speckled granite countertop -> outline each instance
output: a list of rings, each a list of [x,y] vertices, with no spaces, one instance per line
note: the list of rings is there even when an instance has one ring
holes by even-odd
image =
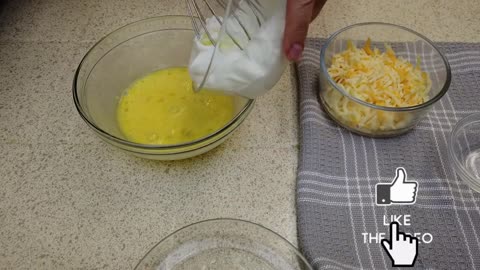
[[[81,58],[97,39],[125,23],[152,16],[170,14],[184,14],[183,3],[175,0],[5,0],[0,3],[0,268],[69,269],[131,269],[152,246],[173,230],[196,221],[220,217],[240,218],[263,224],[296,243],[294,196],[297,153],[296,95],[288,71],[272,92],[259,99],[255,109],[236,134],[222,146],[201,157],[179,162],[153,162],[129,156],[107,145],[95,136],[82,121],[75,110],[71,95],[71,85],[74,71]],[[334,31],[349,24],[365,21],[383,21],[401,24],[414,29],[437,41],[480,41],[480,0],[400,0],[330,0],[311,28],[311,35],[325,37]]]

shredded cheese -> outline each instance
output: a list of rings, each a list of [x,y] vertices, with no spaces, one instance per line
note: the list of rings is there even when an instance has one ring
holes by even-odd
[[[386,107],[408,107],[422,104],[428,100],[431,86],[431,81],[428,74],[421,70],[419,59],[415,66],[407,60],[396,56],[391,46],[385,45],[386,51],[382,52],[377,48],[371,48],[371,39],[367,39],[363,48],[356,48],[350,40],[346,50],[334,55],[328,73],[338,86],[344,89],[349,95],[374,105]],[[395,130],[408,126],[412,119],[411,114],[384,111],[368,107],[353,101],[331,87],[326,89],[324,97],[330,111],[346,125],[371,133],[376,131]]]

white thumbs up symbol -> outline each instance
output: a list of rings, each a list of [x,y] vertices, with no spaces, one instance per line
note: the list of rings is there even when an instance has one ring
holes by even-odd
[[[418,184],[416,181],[407,181],[407,173],[403,167],[396,168],[396,173],[395,178],[392,183],[388,184],[376,184],[376,196],[378,205],[401,204],[411,204],[415,203]]]

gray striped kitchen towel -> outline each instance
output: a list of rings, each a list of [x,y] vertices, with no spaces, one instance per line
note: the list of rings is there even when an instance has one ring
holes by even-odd
[[[419,237],[418,253],[414,268],[419,269],[480,269],[480,195],[471,190],[450,168],[447,151],[449,133],[458,120],[472,113],[480,112],[480,44],[450,43],[437,43],[438,47],[445,53],[452,67],[452,83],[448,92],[414,130],[400,137],[388,139],[375,139],[358,136],[336,125],[321,109],[318,98],[319,55],[323,40],[310,38],[307,43],[303,58],[296,66],[299,95],[299,113],[301,144],[297,182],[298,235],[301,249],[315,269],[391,269],[392,261],[380,242],[382,238],[390,239],[390,220],[399,221],[399,230]],[[376,183],[392,183],[397,167],[404,167],[407,174],[407,181],[418,182],[416,202],[410,205],[376,205]],[[425,63],[432,66],[436,63]]]

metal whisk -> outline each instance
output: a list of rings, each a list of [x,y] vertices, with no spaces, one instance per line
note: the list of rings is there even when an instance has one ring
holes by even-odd
[[[265,16],[262,10],[263,6],[260,0],[185,0],[186,2],[188,12],[192,20],[192,24],[197,38],[201,38],[202,34],[205,33],[209,40],[215,47],[216,41],[208,30],[206,24],[206,18],[214,17],[221,26],[223,21],[219,14],[221,13],[232,16],[232,17],[242,30],[247,40],[250,41],[253,34],[248,29],[239,17],[237,13],[239,11],[252,15],[256,18],[259,28],[265,20]],[[236,46],[242,50],[244,49],[241,43],[234,35],[230,33],[229,29],[225,28],[225,32],[230,38]]]

